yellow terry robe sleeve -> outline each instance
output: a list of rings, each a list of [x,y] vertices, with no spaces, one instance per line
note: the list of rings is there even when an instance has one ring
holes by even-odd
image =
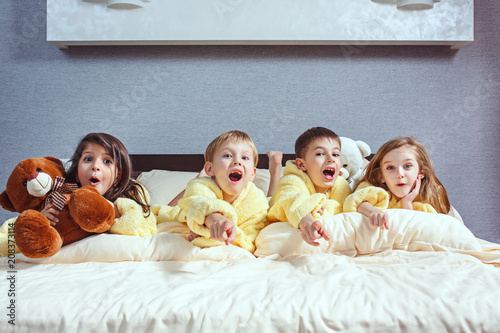
[[[233,244],[241,247],[253,253],[255,249],[254,241],[258,233],[264,226],[264,221],[266,217],[268,207],[268,203],[264,193],[251,182],[247,185],[233,203],[229,203],[223,200],[223,193],[212,178],[207,177],[193,179],[187,186],[184,198],[180,200],[178,205],[180,210],[178,214],[178,220],[182,222],[186,222],[189,228],[195,233],[201,236],[192,241],[193,244],[201,247],[209,247],[225,244],[210,238],[210,230],[204,225],[206,216],[215,213],[220,213],[232,221],[236,226],[237,233],[236,238]]]
[[[11,254],[21,253],[20,252],[19,248],[18,248],[14,239],[14,224],[17,218],[18,217],[13,217],[4,222],[0,227],[0,255],[3,257],[7,257]]]
[[[119,198],[114,202],[121,216],[115,219],[115,222],[109,230],[110,233],[133,236],[146,237],[157,233],[156,219],[152,211],[148,214],[143,212],[142,207],[134,200],[127,198]],[[141,198],[144,203],[149,203],[149,194],[143,186],[145,197]]]
[[[379,187],[374,186],[369,183],[365,181],[359,184],[354,193],[348,196],[344,203],[343,208],[343,212],[356,212],[359,205],[363,202],[368,202],[375,207],[383,210],[387,209],[389,205],[389,201],[390,197],[388,192],[383,189]]]
[[[284,175],[280,180],[277,188],[270,201],[270,209],[268,215],[268,221],[287,221],[296,229],[301,221],[309,212],[317,219],[337,214],[342,212],[342,205],[347,196],[351,193],[350,187],[344,178],[338,177],[333,187],[324,194],[315,192],[314,184],[306,173],[297,168],[294,161],[288,161],[284,171]],[[326,207],[322,216],[316,212],[324,205]]]
[[[437,213],[433,206],[429,205],[431,204],[417,202],[413,202],[412,204],[414,210],[426,212],[433,213]]]
[[[170,222],[174,222],[178,221],[178,217],[180,212],[180,208],[177,206],[171,207],[173,206],[154,204],[156,205],[151,206],[151,212],[155,215],[157,224],[158,223]]]
[[[382,188],[371,185],[370,183],[365,181],[359,184],[354,193],[346,198],[343,208],[344,212],[356,212],[359,205],[363,202],[367,202],[376,207],[383,210],[388,209],[398,209],[402,208],[401,202],[392,194]],[[412,205],[414,210],[426,212],[436,213],[436,211],[430,204],[418,202],[413,202]]]
[[[200,202],[204,198],[212,204],[207,204],[212,208],[203,208],[204,212],[200,212],[203,218],[203,224],[205,216],[204,213],[211,211],[208,215],[214,212],[219,212],[221,213],[231,220],[236,219],[237,214],[236,213],[227,202],[219,202],[216,200],[222,200],[222,192],[216,184],[208,177],[204,177],[202,178],[196,178],[190,181],[187,186],[183,197],[176,206],[160,205],[156,204],[151,207],[151,210],[155,216],[158,224],[166,222],[186,222],[187,213],[192,209],[191,216],[196,216],[199,208]],[[198,220],[201,220],[201,216],[198,216]],[[223,213],[224,210],[226,214]]]
[[[437,213],[437,212],[430,204],[414,201],[412,204],[413,210],[432,213]],[[391,199],[388,206],[389,209],[401,209],[402,207],[401,201],[392,195],[391,194]]]

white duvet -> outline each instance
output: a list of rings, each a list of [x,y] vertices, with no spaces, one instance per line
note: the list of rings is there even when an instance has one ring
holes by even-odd
[[[7,276],[15,274],[16,327],[8,324],[7,307],[12,298],[7,293],[12,284],[6,278],[0,281],[1,304],[5,314],[0,321],[0,332],[292,332],[498,332],[500,327],[500,245],[477,240],[462,223],[445,215],[391,210],[393,224],[388,232],[369,226],[362,216],[356,213],[342,214],[323,221],[332,235],[332,242],[321,242],[321,247],[311,247],[300,240],[300,233],[285,223],[271,224],[262,231],[257,240],[258,249],[255,256],[235,246],[224,246],[207,249],[194,248],[185,238],[186,228],[176,223],[159,225],[160,234],[146,238],[104,234],[91,237],[65,247],[54,257],[36,260],[17,256],[14,270],[4,261],[1,266]]]

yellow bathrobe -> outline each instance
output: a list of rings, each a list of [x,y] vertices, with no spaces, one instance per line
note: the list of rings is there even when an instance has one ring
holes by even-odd
[[[387,191],[380,187],[374,186],[368,182],[364,181],[358,185],[354,193],[353,193],[345,200],[343,208],[344,212],[356,212],[359,205],[363,202],[367,202],[376,207],[383,210],[388,209],[398,209],[402,208],[401,201],[396,198],[390,191]],[[413,201],[412,204],[414,210],[426,212],[436,213],[436,211],[430,204]]]
[[[286,166],[283,172],[283,176],[280,180],[277,188],[270,201],[270,209],[267,218],[269,222],[278,221],[288,221],[294,228],[298,228],[300,221],[310,212],[314,218],[318,219],[337,214],[342,212],[342,205],[347,196],[351,194],[351,190],[346,180],[341,177],[337,177],[333,187],[329,189],[325,194],[321,193],[316,193],[314,185],[307,173],[302,171],[295,165],[295,161],[287,161]],[[325,209],[323,215],[320,215],[316,212],[324,205]]]
[[[143,213],[142,208],[136,201],[128,198],[119,198],[114,202],[121,216],[116,218],[114,223],[108,231],[110,233],[133,236],[146,237],[157,233],[156,218],[151,211],[148,217]],[[17,217],[17,216],[6,221],[0,228],[0,256],[8,256],[8,235],[13,233],[13,227]],[[143,186],[145,198],[142,198],[143,202],[149,203],[149,194]],[[15,245],[15,253],[20,253],[19,249]]]
[[[191,244],[201,247],[208,247],[222,245],[225,243],[210,239],[210,229],[204,225],[206,216],[215,213],[220,213],[233,222],[236,226],[237,233],[236,238],[233,244],[243,248],[253,253],[255,249],[254,242],[259,231],[263,228],[268,208],[268,202],[263,192],[259,189],[251,182],[245,187],[232,204],[223,200],[223,192],[211,177],[202,177],[191,180],[188,184],[183,199],[179,200],[178,206],[173,207],[165,206],[154,206],[152,209],[157,218],[158,223],[173,221],[186,222],[190,230],[201,236],[193,240]]]
[[[133,236],[147,237],[157,233],[157,223],[154,215],[151,211],[148,216],[143,213],[142,207],[134,200],[127,198],[118,198],[114,203],[118,210],[121,216],[115,219],[114,223],[109,230],[109,233]],[[145,203],[149,203],[150,199],[148,191],[141,185],[144,191],[145,197],[141,201]]]

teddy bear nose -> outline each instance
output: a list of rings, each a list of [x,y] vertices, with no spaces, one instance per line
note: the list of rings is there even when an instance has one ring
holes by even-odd
[[[30,181],[37,178],[39,174],[39,172],[35,172],[37,171],[34,172],[29,176],[28,181]]]

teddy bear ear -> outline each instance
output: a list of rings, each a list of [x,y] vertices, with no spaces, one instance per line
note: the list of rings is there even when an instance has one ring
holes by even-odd
[[[0,195],[0,203],[3,208],[10,211],[15,212],[17,212],[16,211],[6,191],[3,191]]]
[[[66,171],[64,166],[61,160],[51,156],[47,156],[43,158],[47,160],[48,160],[56,164],[58,168],[62,174],[65,174]]]
[[[363,157],[366,157],[370,155],[371,153],[371,149],[369,145],[363,141],[357,139],[356,144],[363,155]]]
[[[63,164],[61,160],[51,156],[48,156],[44,157],[44,158],[60,165],[61,166],[63,166]]]

